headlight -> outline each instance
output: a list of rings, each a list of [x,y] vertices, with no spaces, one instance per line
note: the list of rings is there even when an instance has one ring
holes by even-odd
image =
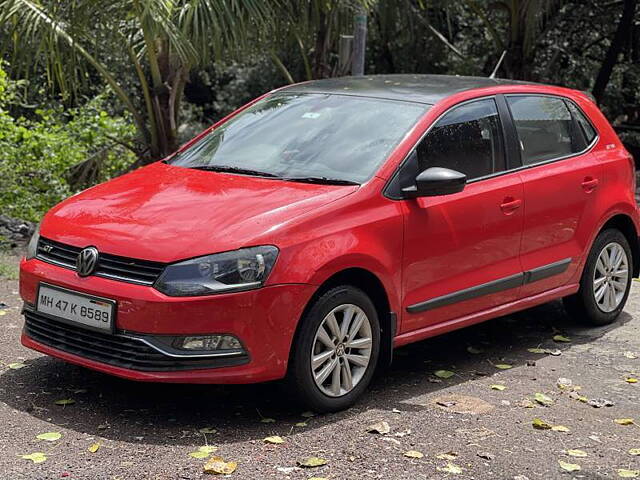
[[[37,252],[37,248],[40,236],[39,234],[40,230],[40,224],[38,224],[35,229],[27,246],[26,255],[27,260],[31,259],[35,257]]]
[[[153,287],[169,296],[196,296],[247,290],[261,287],[269,276],[278,255],[278,249],[274,246],[259,246],[200,257],[167,266]]]

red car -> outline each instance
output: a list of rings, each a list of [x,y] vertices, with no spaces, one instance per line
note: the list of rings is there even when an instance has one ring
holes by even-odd
[[[578,319],[598,325],[613,322],[621,312],[640,264],[634,162],[601,112],[586,94],[563,88],[483,78],[407,75],[320,80],[291,86],[267,94],[214,125],[169,158],[87,190],[59,204],[46,214],[21,264],[20,291],[25,303],[23,345],[66,361],[125,378],[146,381],[205,383],[248,383],[286,378],[303,401],[317,411],[333,411],[352,405],[368,386],[376,366],[390,362],[393,348],[559,298]]]

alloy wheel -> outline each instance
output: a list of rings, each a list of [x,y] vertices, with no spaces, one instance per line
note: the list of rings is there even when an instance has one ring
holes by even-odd
[[[593,280],[593,292],[597,306],[602,311],[606,313],[614,311],[620,305],[624,298],[629,280],[629,270],[627,254],[622,246],[616,242],[611,242],[604,247],[597,258]]]
[[[313,377],[318,388],[326,395],[332,397],[339,397],[347,394],[358,384],[363,377],[369,365],[372,351],[372,330],[370,320],[362,308],[352,304],[343,304],[335,308],[325,316],[319,326],[314,339],[311,354],[311,365]]]

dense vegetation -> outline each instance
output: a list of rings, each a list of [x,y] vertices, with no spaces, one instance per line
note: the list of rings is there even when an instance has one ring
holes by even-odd
[[[80,2],[65,0],[0,0],[0,120],[0,213],[36,221],[47,208],[73,192],[134,167],[163,157],[206,125],[262,92],[290,82],[346,74],[337,54],[341,35],[352,33],[354,13],[361,8],[368,12],[367,73],[439,73],[488,76],[504,54],[497,76],[559,84],[591,91],[632,151],[638,155],[640,124],[640,8],[637,0],[270,0],[84,0]]]

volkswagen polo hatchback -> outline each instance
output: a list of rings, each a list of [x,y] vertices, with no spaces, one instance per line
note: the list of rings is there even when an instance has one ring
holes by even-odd
[[[410,75],[361,77],[315,81],[279,89],[234,112],[166,159],[87,190],[64,201],[45,215],[21,265],[20,292],[25,303],[23,345],[66,361],[125,378],[146,381],[232,384],[286,379],[302,400],[316,411],[333,411],[352,405],[368,386],[376,367],[391,362],[393,348],[559,298],[576,318],[597,325],[613,322],[621,312],[640,263],[634,163],[609,124],[587,94],[563,88],[482,78]]]

